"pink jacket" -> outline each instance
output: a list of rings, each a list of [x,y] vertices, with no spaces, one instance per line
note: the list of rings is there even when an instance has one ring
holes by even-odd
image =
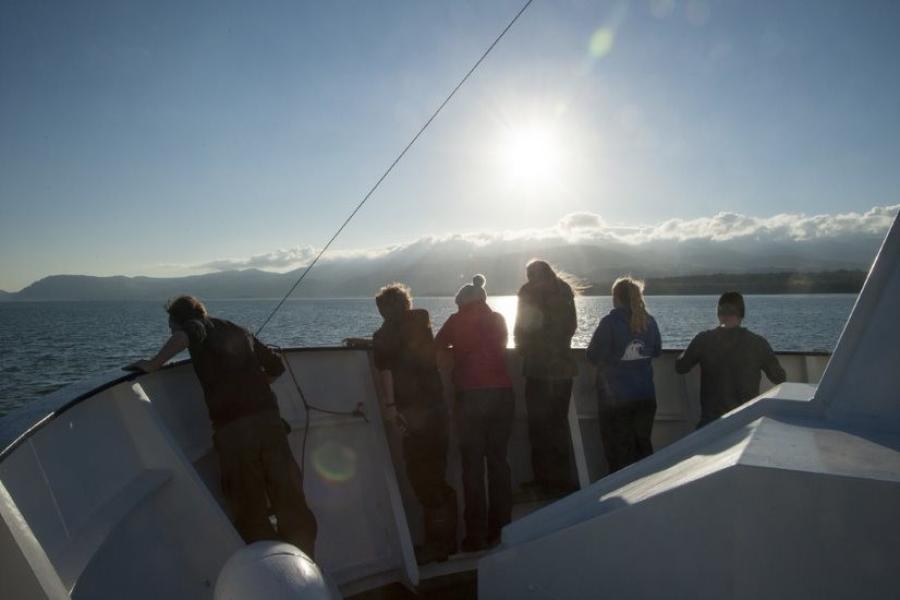
[[[439,348],[451,347],[454,360],[453,380],[457,391],[492,388],[502,388],[513,387],[506,367],[505,352],[508,336],[506,324],[502,315],[492,311],[485,302],[472,302],[461,307],[458,312],[450,316],[438,333],[435,340]]]

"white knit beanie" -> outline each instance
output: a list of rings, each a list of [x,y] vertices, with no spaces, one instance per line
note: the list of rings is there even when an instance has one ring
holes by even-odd
[[[473,277],[472,284],[463,285],[459,290],[455,299],[456,304],[460,307],[475,301],[486,301],[486,293],[484,287],[486,283],[486,279],[482,274],[478,274]]]

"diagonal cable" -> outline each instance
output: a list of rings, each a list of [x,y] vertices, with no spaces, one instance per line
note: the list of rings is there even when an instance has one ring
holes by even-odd
[[[315,265],[349,223],[362,208],[384,180],[425,131],[433,121],[485,59],[531,4],[535,0],[527,0],[516,14],[443,101],[370,189],[312,261],[304,270],[289,290],[268,316],[256,332],[258,336],[300,284]]]

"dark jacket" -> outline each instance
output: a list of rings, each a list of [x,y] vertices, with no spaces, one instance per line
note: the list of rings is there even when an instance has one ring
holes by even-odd
[[[577,328],[577,321],[573,291],[568,284],[558,278],[550,282],[528,282],[521,287],[518,294],[518,307],[514,335],[515,344],[523,360],[523,373],[526,377],[544,379],[571,378],[577,374],[577,366],[570,350],[571,340]]]
[[[631,310],[621,308],[615,308],[602,318],[591,340],[586,352],[588,361],[598,367],[598,390],[601,402],[609,404],[625,401],[655,398],[655,391],[651,359],[661,355],[661,337],[656,321],[652,316],[648,315],[647,326],[643,332],[632,333],[630,329]]]
[[[705,423],[719,417],[758,395],[761,372],[765,373],[773,384],[785,382],[786,375],[768,342],[762,337],[742,327],[727,328],[719,327],[698,334],[676,361],[676,371],[682,374],[687,373],[698,363],[701,368],[701,403],[702,413],[701,422]]]
[[[182,327],[189,339],[189,350],[193,366],[201,385],[213,427],[218,428],[236,419],[268,410],[278,410],[276,398],[269,385],[269,379],[281,375],[285,369],[280,357],[263,344],[247,330],[229,321],[213,318],[186,321]]]
[[[394,400],[399,411],[412,406],[427,406],[442,402],[442,386],[439,373],[436,366],[435,345],[428,312],[420,308],[402,312],[399,317],[384,321],[383,325],[373,334],[373,352],[376,369],[391,371],[394,388]]]

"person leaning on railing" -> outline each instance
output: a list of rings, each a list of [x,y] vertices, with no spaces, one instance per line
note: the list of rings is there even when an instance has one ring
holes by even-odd
[[[786,374],[770,345],[765,338],[741,326],[745,315],[745,306],[743,295],[733,291],[722,294],[718,302],[717,315],[721,326],[697,334],[683,353],[676,359],[675,368],[679,374],[686,374],[698,363],[701,368],[701,383],[700,392],[701,414],[698,429],[736,408],[759,394],[760,375],[763,371],[771,382],[776,385],[786,381]]]
[[[525,380],[525,396],[528,418],[532,468],[535,480],[531,483],[542,493],[553,496],[569,493],[577,489],[570,460],[571,444],[568,414],[574,379],[577,369],[570,347],[577,325],[573,286],[563,279],[545,260],[531,260],[526,267],[527,282],[518,291],[518,305],[514,334],[516,348],[522,358]]]
[[[306,501],[301,473],[288,443],[285,425],[280,416],[276,398],[269,384],[286,370],[281,359],[247,330],[226,320],[209,317],[203,304],[192,296],[181,296],[166,304],[172,336],[152,359],[133,362],[125,369],[152,372],[184,349],[189,350],[195,372],[201,384],[214,431],[213,441],[220,463],[223,492],[233,514],[235,527],[246,542],[280,539],[298,547],[310,557],[314,557],[317,522]],[[276,517],[278,530],[269,521],[269,503]]]
[[[588,361],[597,366],[598,414],[604,450],[610,472],[616,471],[653,453],[651,435],[657,405],[653,378],[652,359],[661,355],[661,337],[656,321],[647,311],[643,296],[643,282],[627,277],[616,279],[612,289],[614,308],[601,319],[586,351]]]
[[[428,312],[422,309],[413,309],[410,288],[398,282],[381,288],[375,299],[378,310],[385,322],[373,335],[372,346],[375,366],[382,373],[387,418],[397,425],[403,435],[403,453],[408,478],[416,496],[423,508],[425,543],[416,550],[418,564],[445,561],[457,551],[457,493],[447,482],[446,475],[449,432],[447,408],[443,399],[443,386],[437,367],[435,345]]]
[[[508,446],[512,431],[515,401],[511,380],[507,371],[505,356],[508,333],[503,315],[491,310],[486,301],[485,278],[476,274],[472,284],[462,286],[454,299],[459,310],[450,316],[434,339],[440,352],[450,350],[453,360],[453,379],[456,396],[453,412],[460,446],[465,504],[464,515],[466,535],[462,543],[462,551],[473,552],[499,544],[502,528],[511,521],[512,505],[511,469],[507,460]],[[488,494],[485,489],[485,463],[487,468]]]

